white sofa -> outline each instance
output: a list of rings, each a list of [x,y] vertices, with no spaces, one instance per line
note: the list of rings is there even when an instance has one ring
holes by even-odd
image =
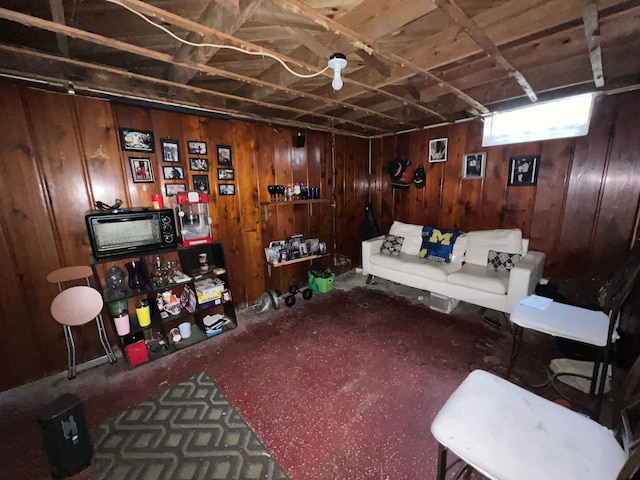
[[[380,248],[385,237],[384,235],[362,242],[362,252],[363,274],[369,275],[367,283],[375,276],[409,286],[505,313],[510,314],[520,299],[533,293],[538,282],[542,278],[545,256],[542,252],[528,251],[528,239],[523,239],[520,229],[481,230],[468,232],[459,236],[454,244],[451,263],[443,263],[418,257],[422,241],[422,225],[407,224],[395,221],[390,229],[389,234],[404,238],[400,253],[394,256],[381,253]],[[519,253],[523,256],[510,271],[496,271],[488,265],[488,250],[511,253]]]

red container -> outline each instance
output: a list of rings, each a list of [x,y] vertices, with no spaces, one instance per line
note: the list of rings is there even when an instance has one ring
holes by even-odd
[[[153,204],[153,208],[157,210],[162,209],[163,207],[163,196],[159,194],[153,194],[151,197]]]
[[[140,340],[140,341],[130,344],[125,347],[125,351],[127,355],[129,362],[131,366],[137,365],[145,362],[149,360],[148,352],[147,347],[145,340]]]

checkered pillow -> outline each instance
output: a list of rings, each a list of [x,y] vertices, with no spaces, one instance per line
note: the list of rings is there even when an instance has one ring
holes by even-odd
[[[381,246],[380,251],[383,254],[395,256],[399,255],[404,239],[404,237],[400,236],[391,235],[387,234]]]
[[[501,252],[497,252],[493,250],[489,250],[488,255],[488,266],[492,268],[496,271],[508,271],[512,269],[518,261],[522,258],[521,254]]]

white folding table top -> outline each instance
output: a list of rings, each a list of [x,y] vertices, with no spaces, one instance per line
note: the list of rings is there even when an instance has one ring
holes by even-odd
[[[516,325],[551,335],[602,347],[606,346],[609,326],[609,317],[605,313],[574,306],[553,302],[544,310],[526,305],[522,303],[529,297],[525,297],[516,306],[510,316],[511,321]]]
[[[614,480],[626,461],[625,452],[615,439],[611,431],[591,419],[545,399],[488,372],[475,369],[450,397],[437,415],[431,426],[431,432],[438,442],[492,480]]]

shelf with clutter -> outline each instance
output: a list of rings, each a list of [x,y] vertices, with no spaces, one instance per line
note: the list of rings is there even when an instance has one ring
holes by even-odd
[[[267,189],[270,197],[269,201],[260,202],[260,205],[264,207],[265,221],[268,221],[269,215],[269,207],[274,206],[304,204],[309,204],[309,215],[313,216],[313,204],[322,203],[328,203],[329,199],[320,198],[320,192],[318,187],[310,187],[305,183],[295,183],[297,184],[279,185],[268,185]]]
[[[280,267],[305,261],[311,261],[315,259],[328,256],[326,242],[322,242],[317,238],[313,238],[305,239],[303,234],[295,234],[285,240],[273,241],[264,249],[269,278],[272,272],[272,267]]]

